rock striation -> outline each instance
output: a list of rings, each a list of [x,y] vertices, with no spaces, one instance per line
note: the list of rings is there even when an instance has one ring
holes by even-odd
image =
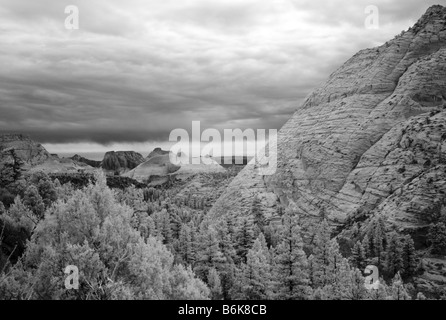
[[[41,144],[36,143],[27,136],[22,134],[4,134],[0,136],[0,151],[6,152],[8,150],[14,150],[15,155],[22,160],[24,164],[29,165],[35,165],[40,164],[51,158],[51,156]]]
[[[445,151],[444,141],[439,135],[445,123],[446,91],[446,9],[441,6],[432,6],[412,28],[379,47],[360,51],[330,76],[327,82],[308,96],[305,101],[278,133],[278,156],[276,173],[270,176],[261,176],[257,174],[252,162],[238,175],[212,209],[213,215],[221,215],[230,210],[239,214],[247,214],[255,195],[260,196],[265,212],[270,216],[274,215],[279,205],[287,206],[292,203],[302,215],[317,217],[323,209],[332,221],[342,223],[350,213],[361,207],[372,210],[427,167],[419,158],[416,164],[407,164],[407,159],[412,160],[407,148],[413,148],[425,134],[425,144]],[[416,158],[431,157],[425,149],[412,156]],[[408,171],[401,173],[397,172],[405,164]],[[408,139],[416,139],[415,144],[408,146]]]
[[[414,26],[381,46],[358,52],[329,77],[326,83],[312,92],[278,133],[277,150],[277,169],[273,175],[265,176],[258,175],[253,160],[242,170],[216,202],[209,213],[215,218],[229,213],[237,215],[249,215],[255,196],[260,199],[263,212],[270,218],[276,217],[281,208],[292,207],[300,216],[303,224],[318,221],[325,215],[339,230],[346,228],[353,222],[379,215],[385,218],[387,229],[412,234],[419,250],[426,249],[426,236],[427,228],[435,215],[431,213],[445,203],[446,193],[446,8],[438,5],[429,8]],[[425,274],[419,280],[423,287],[429,287],[433,282],[446,283],[446,278],[428,268],[434,263],[425,263]],[[423,251],[426,261],[436,260]]]
[[[110,151],[105,154],[102,162],[101,167],[105,170],[121,173],[126,172],[133,169],[145,161],[144,157],[140,154],[136,152],[132,151]]]

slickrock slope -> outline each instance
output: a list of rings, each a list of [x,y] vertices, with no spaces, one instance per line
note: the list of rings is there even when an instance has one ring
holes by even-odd
[[[240,215],[249,214],[255,194],[260,197],[265,215],[276,216],[278,207],[291,205],[305,218],[317,218],[323,211],[333,224],[342,225],[347,218],[362,211],[383,213],[391,224],[400,229],[422,228],[427,224],[423,220],[423,210],[443,199],[445,190],[446,120],[446,8],[433,5],[412,28],[379,47],[360,51],[330,76],[327,82],[308,96],[289,121],[283,126],[278,135],[278,167],[276,173],[270,176],[261,176],[256,173],[252,162],[235,178],[211,210],[211,215],[220,216],[229,212]]]
[[[14,150],[15,155],[22,160],[24,164],[29,165],[34,165],[42,163],[47,160],[51,158],[51,156],[45,149],[42,145],[38,144],[31,140],[28,136],[20,134],[4,134],[0,136],[0,151],[6,152],[8,150]]]

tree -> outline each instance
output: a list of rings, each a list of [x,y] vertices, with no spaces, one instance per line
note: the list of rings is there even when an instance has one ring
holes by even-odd
[[[400,237],[396,232],[392,232],[388,238],[388,242],[386,254],[386,269],[392,276],[398,272],[404,271],[404,245]]]
[[[390,291],[390,298],[393,300],[411,300],[411,298],[408,292],[407,291],[405,286],[402,280],[399,272],[398,271],[392,281],[392,284],[389,291]]]
[[[197,260],[195,268],[195,272],[199,275],[201,279],[206,279],[210,268],[214,268],[219,271],[222,267],[226,260],[219,248],[219,244],[217,236],[217,233],[213,227],[209,227],[202,225],[200,229],[199,238],[199,242],[197,256]]]
[[[240,222],[239,227],[236,238],[237,238],[237,253],[240,257],[245,264],[246,262],[246,257],[249,250],[251,248],[254,241],[254,226],[252,220],[248,217],[242,217]]]
[[[361,243],[366,260],[372,256],[370,241],[370,239],[368,235],[366,234],[363,239]]]
[[[327,221],[325,219],[315,228],[315,234],[313,244],[313,260],[312,264],[313,268],[312,272],[313,278],[313,287],[325,286],[327,284],[329,271],[329,257],[330,253],[329,250],[331,235],[331,229]]]
[[[383,255],[385,248],[386,239],[385,228],[385,224],[383,218],[380,216],[375,222],[374,226],[373,235],[373,248],[375,256],[378,258],[378,264],[377,266],[380,270],[382,266]]]
[[[366,258],[365,259],[365,254],[363,246],[360,241],[357,241],[353,247],[352,250],[352,254],[351,258],[353,266],[362,270],[365,266]]]
[[[261,205],[260,199],[256,196],[253,201],[251,209],[251,214],[253,217],[255,226],[258,228],[259,232],[263,232],[264,230],[265,225],[266,221],[265,222],[265,217],[262,210]]]
[[[178,246],[178,252],[183,262],[186,264],[192,265],[195,262],[196,258],[196,250],[194,242],[193,244],[192,233],[193,231],[188,225],[184,224],[181,228],[179,237]]]
[[[218,273],[216,269],[214,268],[210,268],[208,272],[208,274],[207,278],[212,300],[221,300],[222,298],[222,288],[220,278]]]
[[[265,251],[265,246],[261,243],[265,241],[262,233],[255,241],[253,247],[248,251],[246,267],[244,268],[243,279],[243,286],[242,291],[245,299],[252,300],[263,300],[271,297],[271,283],[270,279],[271,273],[271,268],[267,256],[269,251]]]
[[[432,253],[441,254],[445,253],[446,251],[446,225],[442,222],[434,224],[433,225],[432,223],[429,229],[428,236],[428,241],[431,245],[432,251]]]
[[[297,218],[292,212],[287,211],[283,217],[283,226],[281,236],[281,241],[276,249],[276,254],[275,259],[277,263],[276,270],[278,298],[287,300],[296,299],[305,299],[309,298],[311,290],[309,284],[307,259],[303,249],[303,242],[301,236]]]
[[[116,201],[111,190],[107,187],[104,176],[99,176],[95,184],[91,184],[84,189],[75,191],[66,201],[58,201],[48,209],[48,214],[38,224],[22,258],[5,276],[0,276],[0,297],[15,297],[23,299],[160,299],[209,299],[209,290],[203,282],[197,278],[191,269],[174,263],[173,254],[157,239],[151,236],[146,239],[134,227],[135,213],[131,208]],[[79,291],[67,292],[63,287],[65,277],[64,268],[68,265],[78,266],[80,273]]]
[[[407,234],[404,238],[403,260],[404,268],[404,275],[407,276],[411,276],[415,274],[417,267],[417,260],[414,242],[411,236]]]
[[[34,215],[39,219],[43,218],[45,209],[45,205],[42,198],[39,193],[37,187],[33,186],[35,185],[31,185],[26,189],[23,200],[23,204],[28,207],[32,212],[33,210]]]

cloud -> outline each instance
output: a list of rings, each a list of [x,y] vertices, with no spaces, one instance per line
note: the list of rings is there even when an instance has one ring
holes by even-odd
[[[45,0],[31,2],[22,0],[0,0],[0,69],[0,132],[24,132],[43,143],[93,142],[103,144],[123,142],[166,141],[171,129],[188,128],[193,120],[202,121],[204,127],[227,128],[280,128],[307,95],[347,59],[361,49],[381,44],[415,22],[431,3],[412,0],[402,1],[379,0],[375,4],[380,10],[380,30],[368,30],[364,28],[366,1],[248,0],[126,0],[71,1]],[[80,30],[66,30],[64,8],[68,5],[78,5],[80,12]]]

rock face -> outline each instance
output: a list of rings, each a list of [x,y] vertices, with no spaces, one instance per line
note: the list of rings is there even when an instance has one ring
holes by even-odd
[[[159,148],[155,148],[153,151],[152,150],[146,158],[147,159],[149,159],[155,156],[163,155],[167,155],[171,152],[170,151],[162,150],[162,149],[158,147]]]
[[[310,94],[287,123],[279,130],[277,145],[277,170],[272,176],[258,176],[253,161],[244,168],[214,205],[210,212],[215,218],[229,213],[241,215],[249,215],[255,195],[261,200],[263,211],[270,218],[276,217],[279,207],[292,207],[304,221],[318,221],[323,213],[335,225],[342,229],[350,221],[361,215],[369,217],[382,215],[387,222],[388,229],[412,234],[418,249],[426,248],[426,228],[432,221],[431,211],[445,203],[446,185],[446,7],[432,6],[412,28],[379,47],[360,51],[330,76],[327,82]],[[420,280],[425,287],[435,274],[437,281],[440,276],[427,267],[426,276]],[[445,276],[437,282],[446,281]]]
[[[175,165],[170,162],[169,154],[165,155],[156,155],[149,158],[149,159],[142,163],[132,170],[123,175],[138,181],[149,182],[154,179],[152,178],[166,177],[170,174],[177,171],[180,167]],[[163,181],[168,181],[165,179],[160,179]]]
[[[440,135],[446,124],[446,24],[446,7],[434,6],[427,11],[415,26],[380,47],[360,51],[329,77],[327,82],[308,96],[289,121],[283,126],[278,135],[278,167],[276,173],[270,176],[257,175],[251,162],[234,180],[212,210],[213,215],[221,215],[230,209],[239,214],[248,214],[255,194],[260,195],[266,214],[274,215],[279,204],[285,206],[292,203],[303,216],[318,216],[323,209],[332,221],[342,223],[350,213],[360,208],[372,209],[385,204],[385,200],[401,188],[406,188],[429,169],[440,163],[439,155],[446,152],[445,140]],[[432,161],[428,167],[425,163],[428,158]],[[403,165],[407,170],[401,172]]]
[[[83,163],[95,168],[99,168],[101,165],[101,161],[97,161],[88,159],[83,157],[76,154],[72,157],[70,159],[74,161],[79,163]]]
[[[255,195],[260,199],[263,211],[267,217],[275,218],[279,208],[290,207],[299,214],[302,224],[320,221],[322,214],[342,232],[349,231],[353,223],[358,223],[361,229],[366,228],[368,222],[378,215],[384,218],[386,229],[412,235],[423,261],[424,274],[414,280],[420,289],[432,292],[446,284],[446,258],[431,255],[427,241],[428,226],[438,221],[439,211],[445,210],[446,204],[446,7],[432,6],[412,28],[379,47],[360,51],[331,75],[326,83],[309,95],[305,101],[278,133],[277,148],[277,169],[273,175],[263,176],[257,174],[253,161],[243,169],[213,206],[210,213],[214,218],[226,214],[249,215]]]
[[[106,153],[102,162],[101,167],[105,170],[122,173],[133,169],[143,162],[145,161],[144,157],[140,154],[136,152],[132,151],[111,151]]]
[[[5,134],[0,136],[0,150],[12,149],[17,157],[21,159],[26,165],[36,165],[42,163],[51,158],[51,156],[42,145],[38,144],[31,140],[28,136],[20,134]]]
[[[179,179],[185,179],[197,174],[214,173],[226,173],[225,169],[212,159],[208,159],[209,164],[199,163],[201,164],[188,164],[182,163],[178,165],[171,163],[170,158],[170,152],[161,150],[160,148],[157,148],[150,153],[146,161],[134,169],[126,173],[125,176],[141,181],[148,182],[153,182],[157,184],[167,182],[169,176],[174,176]],[[176,156],[178,162],[186,155],[180,154]],[[184,163],[187,159],[182,159]]]

